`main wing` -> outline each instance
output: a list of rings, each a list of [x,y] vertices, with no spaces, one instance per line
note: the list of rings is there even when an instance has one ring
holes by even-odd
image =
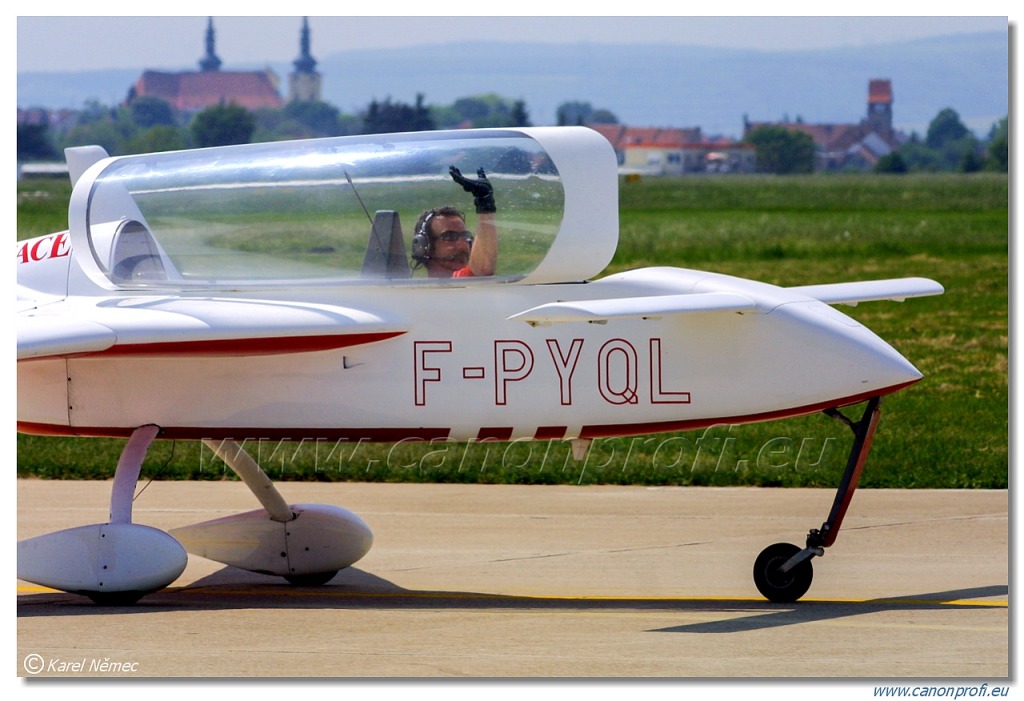
[[[322,351],[382,341],[406,333],[407,325],[400,319],[387,319],[371,312],[331,305],[258,300],[211,298],[136,298],[120,300],[70,300],[21,311],[17,318],[18,360],[83,355],[146,355],[245,356]]]

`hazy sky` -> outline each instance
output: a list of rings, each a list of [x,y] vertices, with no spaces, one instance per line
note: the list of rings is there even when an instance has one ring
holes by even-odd
[[[426,17],[310,16],[313,56],[317,59],[343,50],[475,41],[502,41],[668,43],[766,50],[780,50],[857,45],[960,33],[1006,30],[1008,9],[973,2],[970,9],[1001,16],[951,17],[904,16],[898,17],[633,17],[526,16],[504,17]],[[143,17],[45,17],[17,17],[17,68],[19,72],[84,70],[115,68],[192,69],[204,52],[205,16]],[[229,71],[233,66],[265,62],[291,61],[298,56],[299,17],[214,16],[217,53]],[[501,9],[529,9],[530,3],[518,3]],[[320,8],[346,9],[342,3]],[[478,9],[470,2],[463,9]]]

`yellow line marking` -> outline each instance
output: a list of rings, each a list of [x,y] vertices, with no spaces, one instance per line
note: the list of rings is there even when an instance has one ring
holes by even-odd
[[[185,586],[160,590],[166,593],[209,593],[225,595],[322,596],[338,598],[421,599],[437,599],[510,601],[622,603],[746,603],[767,604],[766,600],[759,597],[651,597],[629,596],[559,596],[469,593],[421,592],[347,592],[343,591],[286,589],[271,592],[248,589],[224,588],[216,586],[194,587]],[[885,606],[946,606],[992,608],[1008,608],[1008,600],[977,601],[960,599],[942,600],[915,598],[868,599],[808,599],[800,599],[799,604],[859,604]],[[58,590],[39,586],[17,586],[17,594],[48,593],[63,593]]]

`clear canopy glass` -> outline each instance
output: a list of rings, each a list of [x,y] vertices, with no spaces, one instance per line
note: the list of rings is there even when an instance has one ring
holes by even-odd
[[[477,218],[472,196],[448,175],[452,164],[470,178],[482,167],[494,188],[499,244],[496,278],[517,279],[535,269],[551,247],[561,225],[565,199],[561,179],[548,154],[533,138],[518,131],[438,132],[293,141],[143,155],[114,159],[92,182],[86,221],[90,245],[98,267],[117,284],[125,286],[236,286],[244,284],[428,280],[409,258],[415,223],[423,210],[451,204],[466,213],[467,229],[474,230]]]

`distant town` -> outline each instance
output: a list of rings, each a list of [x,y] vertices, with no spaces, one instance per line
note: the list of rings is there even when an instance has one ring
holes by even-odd
[[[374,100],[356,115],[344,114],[321,98],[322,77],[313,56],[310,26],[305,18],[298,37],[299,53],[282,94],[282,80],[273,70],[227,71],[217,53],[214,20],[209,18],[204,39],[205,53],[198,59],[198,70],[173,72],[145,70],[125,92],[125,101],[117,107],[88,103],[80,111],[18,107],[18,173],[60,172],[61,151],[68,146],[99,144],[113,155],[251,142],[388,132],[531,125],[525,104],[493,93],[462,98],[447,106],[427,105],[419,95],[415,104]],[[924,136],[906,134],[893,127],[894,89],[891,79],[866,76],[865,113],[850,123],[811,124],[802,121],[752,122],[744,118],[742,138],[704,136],[700,127],[653,127],[621,124],[610,110],[577,101],[562,103],[557,112],[558,125],[584,125],[601,133],[614,147],[623,174],[674,176],[690,174],[957,171],[1008,171],[1008,126],[1005,117],[984,140],[973,136],[952,109],[940,110]]]

